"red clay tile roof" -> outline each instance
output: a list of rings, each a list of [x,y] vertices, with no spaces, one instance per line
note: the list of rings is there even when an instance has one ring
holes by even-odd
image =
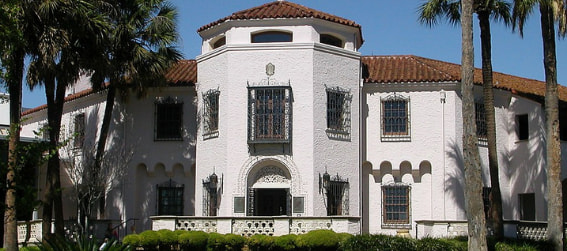
[[[436,60],[410,55],[402,55],[400,56],[362,56],[362,63],[364,66],[364,73],[363,75],[365,83],[385,83],[408,82],[418,83],[423,82],[456,82],[461,80],[461,66],[457,64]],[[515,76],[497,72],[493,72],[493,76],[494,88],[511,91],[513,93],[523,95],[533,95],[541,97],[545,97],[545,82]],[[482,72],[480,68],[475,68],[474,75],[475,84],[482,85]],[[567,87],[559,85],[559,98],[563,101],[567,101]]]
[[[286,1],[276,1],[259,6],[236,12],[228,16],[203,26],[196,31],[200,32],[227,21],[234,20],[270,19],[283,18],[314,18],[321,19],[341,24],[358,28],[360,31],[361,26],[353,21],[329,14],[294,3]]]
[[[195,60],[180,60],[177,64],[172,67],[165,75],[166,78],[170,86],[191,86],[195,84],[197,80],[197,64]],[[96,93],[93,89],[87,89],[65,97],[65,102],[67,102]],[[22,112],[22,116],[31,114],[33,113],[47,108],[46,104],[40,106],[26,110],[27,111]]]

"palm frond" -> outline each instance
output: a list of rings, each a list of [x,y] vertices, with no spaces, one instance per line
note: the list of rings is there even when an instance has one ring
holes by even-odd
[[[514,0],[514,4],[512,16],[512,28],[514,31],[517,29],[523,38],[523,30],[526,22],[528,18],[534,10],[535,5],[540,1],[537,0]]]

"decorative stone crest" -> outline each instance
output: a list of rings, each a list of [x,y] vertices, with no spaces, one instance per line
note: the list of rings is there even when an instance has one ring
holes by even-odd
[[[273,63],[268,63],[266,66],[266,73],[268,77],[272,77],[270,76],[274,75],[275,71],[275,65],[271,64]]]

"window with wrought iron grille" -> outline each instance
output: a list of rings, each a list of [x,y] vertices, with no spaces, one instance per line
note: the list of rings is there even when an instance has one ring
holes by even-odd
[[[337,87],[335,88],[327,88],[327,131],[330,132],[340,133],[344,133],[348,134],[350,131],[350,104],[351,98],[350,93],[346,90],[341,89]]]
[[[411,141],[410,118],[410,112],[409,103],[410,99],[397,94],[393,94],[381,99],[382,109],[382,120],[381,141]]]
[[[203,216],[217,216],[218,203],[219,181],[219,177],[214,173],[206,178],[208,179],[203,180]]]
[[[169,181],[157,186],[158,198],[158,202],[157,215],[172,215],[179,216],[183,215],[183,211],[184,201],[183,202],[184,184],[177,184],[171,180]]]
[[[82,148],[83,146],[85,135],[85,115],[86,114],[83,113],[75,115],[74,120],[74,133],[73,146],[76,148]]]
[[[248,90],[249,101],[248,138],[249,143],[290,143],[291,125],[291,87],[249,87]]]
[[[321,191],[325,197],[325,204],[327,211],[327,216],[336,215],[348,215],[349,203],[349,184],[348,179],[341,178],[338,174],[332,177],[326,172],[319,178],[320,193]]]
[[[385,226],[398,227],[406,228],[404,227],[410,227],[410,211],[410,186],[404,184],[400,184],[396,183],[396,184],[382,186],[382,207],[383,220],[382,224]]]
[[[155,103],[155,140],[182,140],[182,112],[183,102],[178,101],[170,97],[166,98],[158,98]]]
[[[487,139],[487,131],[486,116],[486,112],[484,104],[482,101],[479,101],[475,102],[475,112],[476,132],[477,136],[480,142],[481,141],[486,141]]]
[[[203,103],[204,101],[203,112],[204,131],[203,135],[208,138],[209,137],[213,137],[218,136],[219,116],[219,101],[220,91],[216,90],[208,90],[203,96]]]

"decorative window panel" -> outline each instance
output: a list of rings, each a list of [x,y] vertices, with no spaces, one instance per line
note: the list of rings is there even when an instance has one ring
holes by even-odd
[[[409,104],[410,99],[394,93],[394,94],[381,99],[382,111],[381,141],[411,141],[410,114]]]
[[[160,185],[157,185],[158,198],[158,202],[157,215],[172,215],[179,216],[183,215],[183,202],[184,185],[177,184],[171,180],[170,181]]]
[[[350,133],[351,118],[350,115],[350,107],[352,96],[349,91],[336,87],[334,88],[327,88],[327,132],[347,134]]]
[[[77,115],[74,118],[74,135],[73,146],[76,148],[82,148],[83,146],[85,135],[85,115],[86,114],[82,113]]]
[[[183,102],[178,101],[170,97],[166,98],[158,98],[155,103],[155,140],[182,140],[182,114]]]
[[[291,87],[248,87],[248,94],[249,105],[248,112],[248,143],[289,143],[291,139],[291,115],[292,111],[291,98]]]
[[[207,138],[214,137],[218,136],[219,118],[219,101],[220,91],[216,90],[208,90],[203,96],[203,128],[204,132],[203,135]]]
[[[476,102],[475,103],[475,114],[476,130],[476,134],[478,138],[479,141],[487,141],[487,131],[486,116],[486,112],[484,104],[482,101],[478,101]]]
[[[383,226],[388,226],[398,228],[404,228],[411,227],[410,222],[410,186],[404,184],[394,183],[396,184],[382,186],[382,202]]]
[[[208,179],[203,180],[203,216],[217,216],[217,213],[219,201],[218,193],[219,195],[219,180],[217,175],[213,173],[213,174],[206,178]]]

